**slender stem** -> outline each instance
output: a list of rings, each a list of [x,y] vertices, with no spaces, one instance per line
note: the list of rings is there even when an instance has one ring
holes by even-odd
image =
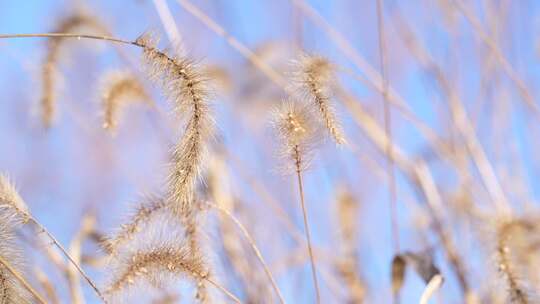
[[[385,36],[383,15],[382,10],[383,0],[376,0],[377,21],[378,29],[379,50],[380,68],[380,72],[382,80],[382,89],[381,94],[383,99],[384,115],[384,127],[386,136],[388,139],[386,147],[387,162],[386,164],[389,180],[389,197],[390,219],[392,238],[394,250],[394,254],[398,254],[400,250],[399,229],[397,207],[396,180],[394,166],[392,138],[392,119],[390,105],[388,95],[388,90],[389,82],[387,74],[387,56],[385,42]],[[399,292],[394,294],[393,303],[398,304],[400,303]]]
[[[39,230],[47,235],[47,236],[54,244],[66,257],[88,283],[93,289],[99,297],[104,303],[108,303],[103,295],[99,290],[95,284],[89,277],[75,261],[66,250],[50,232],[42,225],[36,220],[32,217],[28,218],[33,224],[37,226]]]
[[[180,42],[181,37],[176,24],[173,16],[166,1],[164,0],[153,0],[153,3],[160,18],[162,24],[169,39],[170,43],[176,43]]]
[[[95,35],[80,34],[68,33],[33,33],[29,34],[0,34],[0,39],[17,38],[68,38],[87,39],[100,40],[113,42],[131,45],[142,47],[143,46],[137,43],[137,42],[120,39],[114,37]]]
[[[304,193],[301,172],[301,159],[299,150],[297,145],[294,149],[294,155],[299,192],[302,211],[303,219],[307,242],[311,265],[312,273],[313,280],[316,293],[317,303],[320,304],[320,295],[319,286],[317,278],[315,262],[312,248],[310,232],[308,222],[307,207],[306,209],[305,202]]]
[[[271,283],[273,288],[278,296],[280,303],[284,304],[285,302],[283,297],[272,274],[261,253],[257,246],[256,247],[255,241],[251,236],[247,230],[239,220],[232,214],[227,210],[215,204],[211,204],[212,207],[226,215],[229,219],[233,221],[236,225],[242,232],[244,236],[255,253]]]
[[[239,304],[241,304],[241,302],[237,297],[224,287],[218,283],[207,277],[203,277],[204,281],[205,280],[214,286],[219,289],[228,297],[236,303]]]
[[[12,266],[1,256],[0,257],[0,264],[6,269],[24,286],[34,297],[38,302],[42,304],[46,304],[47,303],[37,292]]]
[[[384,108],[384,122],[385,132],[388,139],[386,147],[388,176],[389,174],[391,220],[392,230],[392,234],[395,253],[399,252],[400,246],[396,203],[397,199],[396,194],[396,183],[394,167],[392,136],[392,122],[391,111],[388,96],[388,90],[389,82],[387,74],[387,58],[384,34],[384,26],[382,10],[382,0],[377,0],[377,13],[379,42],[379,50],[380,66],[382,81],[382,93]]]
[[[188,0],[177,0],[178,4],[184,8],[189,13],[208,27],[211,31],[224,38],[226,42],[248,60],[256,67],[260,70],[272,81],[287,92],[288,85],[284,78],[274,69],[252,51],[244,44],[227,32],[226,30]]]

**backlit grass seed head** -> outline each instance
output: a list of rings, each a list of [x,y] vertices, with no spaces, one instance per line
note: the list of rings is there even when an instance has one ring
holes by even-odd
[[[62,57],[63,50],[70,39],[56,37],[47,39],[46,57],[41,69],[42,89],[40,104],[41,112],[41,120],[45,127],[50,127],[52,124],[57,112],[55,87],[58,81],[58,66]],[[95,17],[82,13],[77,13],[61,19],[51,32],[58,33],[75,33],[84,29],[87,34],[93,33],[107,35],[109,31]]]
[[[356,199],[352,193],[348,189],[344,188],[340,188],[337,194],[337,201],[336,199],[338,215],[340,235],[344,246],[347,252],[354,248],[354,244],[356,244],[356,240],[358,229],[358,224],[359,224],[357,220],[358,216],[359,205]]]
[[[537,260],[534,259],[537,254],[536,246],[538,239],[537,235],[540,231],[538,224],[535,220],[527,219],[510,219],[500,221],[497,228],[496,255],[497,257],[498,269],[507,284],[509,297],[512,303],[531,303],[530,293],[529,292],[532,278],[527,276],[528,268],[535,269],[538,267]]]
[[[101,81],[101,101],[103,122],[103,126],[106,130],[113,131],[116,129],[122,108],[129,103],[137,101],[141,101],[150,104],[151,100],[143,85],[138,78],[128,71],[113,70],[105,74]]]
[[[290,101],[284,101],[280,107],[274,110],[272,117],[272,124],[281,143],[281,153],[286,158],[293,161],[295,170],[304,170],[308,164],[313,150],[321,136],[320,127],[313,115],[309,107],[301,103]]]
[[[170,276],[178,278],[189,278],[196,279],[207,274],[201,261],[188,247],[171,244],[165,245],[165,244],[148,251],[138,251],[124,258],[123,264],[115,272],[115,276],[105,293],[110,296],[123,291],[123,289],[130,287],[138,283],[146,282],[153,287],[162,287],[164,282],[169,280]]]
[[[296,85],[301,93],[301,98],[306,100],[319,112],[318,116],[325,126],[331,136],[337,144],[344,144],[346,141],[340,124],[336,116],[331,98],[331,87],[335,77],[333,65],[327,59],[323,57],[304,54],[295,62],[295,68],[294,77]]]
[[[21,223],[8,213],[0,212],[0,255],[2,259],[8,262],[14,269],[20,273],[23,267],[22,254],[21,250],[15,240],[15,235],[14,230]],[[21,303],[31,303],[30,296],[24,287],[7,269],[0,264],[0,303],[12,303],[16,304]]]
[[[181,279],[189,278],[191,283],[195,284],[197,280],[207,275],[208,271],[204,265],[204,261],[200,252],[192,250],[188,241],[185,237],[185,227],[179,224],[177,217],[168,212],[164,212],[154,216],[148,226],[135,235],[130,241],[124,244],[117,254],[110,257],[108,269],[111,275],[105,288],[107,296],[112,300],[124,299],[133,297],[142,286],[160,290],[175,285]]]
[[[182,137],[175,146],[172,152],[172,168],[168,180],[168,201],[181,213],[183,209],[188,208],[192,201],[196,182],[201,176],[201,172],[206,152],[206,144],[213,132],[213,121],[208,102],[209,93],[206,81],[199,72],[199,67],[191,60],[182,55],[170,56],[155,47],[156,42],[147,36],[142,36],[135,42],[143,47],[143,56],[149,75],[161,85],[179,115],[186,117],[186,123]]]
[[[5,175],[0,175],[0,212],[10,214],[19,218],[24,222],[28,221],[29,217],[29,211],[27,206],[23,199],[19,195],[15,187]]]
[[[118,248],[133,239],[138,232],[145,228],[147,222],[160,211],[164,209],[167,205],[163,199],[157,198],[152,198],[139,206],[137,208],[133,214],[126,223],[122,224],[117,232],[111,237],[106,239],[102,244],[102,245],[107,252],[112,255],[116,255]]]

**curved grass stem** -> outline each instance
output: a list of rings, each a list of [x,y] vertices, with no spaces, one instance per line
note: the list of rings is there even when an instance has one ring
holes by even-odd
[[[262,265],[267,276],[271,283],[273,288],[278,296],[280,303],[284,304],[285,302],[283,297],[271,272],[262,255],[262,254],[255,243],[255,241],[241,222],[229,211],[215,204],[211,204],[211,206],[225,215],[240,229],[244,236],[255,253],[258,259]]]
[[[108,303],[105,298],[96,285],[90,278],[82,269],[78,264],[70,255],[67,251],[51,233],[41,224],[33,217],[29,217],[29,219],[39,230],[41,232],[45,233],[46,235],[53,243],[66,257],[69,261],[77,270],[81,275],[88,283],[96,293],[103,302],[104,303]]]

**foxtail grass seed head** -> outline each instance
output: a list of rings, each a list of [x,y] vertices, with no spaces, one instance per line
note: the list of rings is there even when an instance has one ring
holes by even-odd
[[[24,273],[23,272],[24,265],[22,257],[23,256],[22,249],[16,241],[15,231],[21,223],[8,213],[0,211],[0,256],[2,260],[8,262],[10,267],[16,270],[20,274]],[[21,283],[4,265],[0,264],[0,303],[11,303],[15,304],[24,303],[31,303],[31,296],[26,289]]]
[[[147,66],[148,74],[159,83],[174,106],[176,112],[187,118],[182,137],[176,144],[172,152],[172,166],[168,181],[168,200],[180,214],[183,209],[189,208],[192,201],[196,182],[201,176],[201,170],[204,162],[206,151],[206,144],[213,131],[213,121],[208,102],[209,94],[206,82],[200,75],[198,66],[191,60],[182,55],[170,56],[156,48],[154,40],[148,36],[142,36],[135,42],[143,47],[143,57]]]
[[[535,289],[531,288],[530,279],[527,274],[529,268],[535,269],[538,265],[530,262],[534,261],[533,257],[537,255],[535,248],[535,240],[539,240],[537,236],[540,231],[537,221],[529,218],[519,218],[517,219],[502,219],[498,225],[496,233],[497,237],[496,248],[496,254],[498,265],[498,269],[501,275],[506,282],[508,290],[508,296],[511,303],[533,303],[531,296]]]
[[[101,100],[103,123],[103,128],[112,132],[117,128],[119,118],[122,108],[128,104],[136,101],[140,101],[151,104],[151,99],[140,81],[133,73],[123,70],[114,70],[106,73],[101,80]]]
[[[335,80],[334,67],[326,58],[319,56],[315,56],[304,54],[295,63],[295,73],[294,79],[299,91],[301,92],[301,99],[306,99],[312,107],[316,108],[319,113],[318,118],[322,121],[330,135],[337,144],[344,144],[346,141],[341,125],[336,116],[333,104],[331,98],[331,91],[332,84]]]
[[[119,263],[118,268],[114,270],[114,277],[105,293],[111,297],[123,292],[126,288],[134,286],[135,284],[147,282],[151,286],[162,286],[163,282],[171,279],[171,277],[197,279],[206,275],[206,271],[199,257],[195,255],[185,246],[177,246],[173,244],[165,244],[148,251],[138,251],[124,257]]]
[[[27,222],[30,216],[28,207],[24,201],[20,196],[17,191],[14,185],[8,178],[6,175],[0,175],[0,211],[11,214],[16,217],[21,219],[23,222]]]
[[[118,254],[111,256],[108,268],[111,275],[105,289],[105,294],[112,300],[124,299],[124,301],[131,301],[141,286],[147,286],[151,289],[170,287],[181,279],[187,279],[195,285],[198,279],[207,277],[208,272],[204,264],[203,258],[199,251],[192,249],[189,241],[185,239],[186,227],[180,226],[177,217],[167,212],[154,215],[153,220],[146,229],[135,235],[118,250]]]
[[[146,224],[150,221],[150,219],[167,206],[166,202],[160,198],[150,198],[144,203],[137,207],[137,208],[133,214],[126,223],[122,224],[117,232],[111,237],[106,239],[101,243],[106,252],[112,255],[116,255],[118,248],[133,239],[138,232],[145,228]]]
[[[47,128],[53,124],[57,111],[56,96],[56,92],[55,88],[58,81],[59,74],[58,70],[64,49],[69,40],[61,37],[47,38],[46,57],[41,69],[42,89],[40,104],[41,112],[41,118],[43,125]],[[59,20],[57,24],[52,31],[54,33],[74,33],[83,31],[105,35],[109,34],[107,28],[96,18],[90,15],[83,13],[75,13]]]
[[[272,123],[281,144],[280,154],[287,159],[287,163],[293,163],[292,169],[302,171],[308,167],[311,157],[313,151],[320,139],[321,134],[319,125],[314,117],[312,110],[304,104],[292,101],[284,101],[278,108],[273,111],[272,118]]]
[[[359,206],[358,202],[354,196],[349,190],[345,188],[341,188],[337,194],[337,199],[336,199],[339,223],[340,233],[341,238],[343,243],[347,250],[345,251],[350,252],[356,242],[356,239],[358,231],[358,223],[357,221]]]

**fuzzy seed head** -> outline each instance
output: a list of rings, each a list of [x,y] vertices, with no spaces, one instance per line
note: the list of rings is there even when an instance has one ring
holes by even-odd
[[[178,219],[169,212],[164,212],[153,217],[153,222],[134,236],[119,249],[117,254],[110,257],[108,266],[111,276],[105,288],[105,294],[114,302],[133,297],[141,287],[150,287],[154,292],[176,285],[179,279],[189,278],[194,284],[198,279],[206,277],[208,271],[205,266],[200,252],[192,249],[189,241],[185,238],[186,228],[179,224]]]
[[[530,272],[530,269],[536,269],[539,262],[535,248],[540,230],[536,220],[531,218],[520,218],[516,219],[502,219],[498,225],[496,233],[497,234],[496,251],[498,269],[507,283],[509,296],[512,303],[531,303],[530,287],[537,280],[536,271]]]
[[[120,246],[121,246],[133,239],[138,232],[145,228],[145,224],[160,211],[164,209],[167,205],[162,199],[157,199],[153,198],[138,207],[130,218],[126,223],[121,225],[119,230],[114,236],[107,239],[101,244],[108,253],[114,256],[117,252]]]
[[[56,95],[55,88],[59,75],[58,68],[64,47],[69,40],[61,37],[47,38],[47,53],[41,70],[42,88],[42,93],[40,103],[40,111],[42,123],[47,128],[51,126],[56,115],[57,110],[56,103]],[[108,31],[95,17],[82,13],[76,13],[76,14],[68,16],[59,20],[57,24],[51,32],[58,33],[75,33],[84,30],[88,33],[92,33],[108,35]]]
[[[308,107],[302,104],[290,101],[286,101],[278,108],[273,112],[272,123],[282,146],[282,153],[284,157],[294,160],[295,164],[301,170],[305,169],[307,162],[314,147],[320,138],[320,128]]]
[[[13,183],[4,175],[0,175],[0,211],[5,210],[5,212],[21,219],[25,222],[29,219],[30,214],[27,206],[23,199],[19,195]]]
[[[337,144],[344,144],[346,141],[340,124],[336,116],[331,98],[331,87],[335,77],[333,65],[325,58],[320,56],[313,56],[304,54],[295,62],[295,83],[298,89],[301,93],[301,98],[307,100],[309,104],[319,112],[318,119],[325,125],[328,132]]]
[[[146,63],[149,75],[162,86],[166,94],[173,104],[177,113],[187,117],[183,135],[173,149],[171,158],[172,164],[168,180],[168,200],[174,207],[177,213],[186,212],[193,200],[194,189],[197,181],[201,176],[201,172],[206,153],[206,144],[213,132],[213,121],[208,102],[208,90],[205,79],[200,76],[199,69],[192,61],[184,56],[170,56],[155,47],[156,42],[147,36],[143,36],[136,40],[136,43],[143,47],[143,57]]]
[[[131,102],[138,101],[142,101],[150,104],[151,100],[142,83],[131,73],[127,71],[121,71],[115,70],[107,73],[103,76],[101,88],[101,98],[103,122],[103,128],[109,131],[114,131],[117,126],[119,117],[122,107]]]
[[[9,266],[15,269],[20,274],[23,268],[22,251],[19,245],[16,241],[14,229],[16,229],[20,222],[8,213],[2,212],[0,214],[0,257],[4,260],[9,263]],[[0,265],[0,303],[12,303],[16,304],[23,303],[31,303],[31,296],[17,278],[12,275],[1,263]]]

